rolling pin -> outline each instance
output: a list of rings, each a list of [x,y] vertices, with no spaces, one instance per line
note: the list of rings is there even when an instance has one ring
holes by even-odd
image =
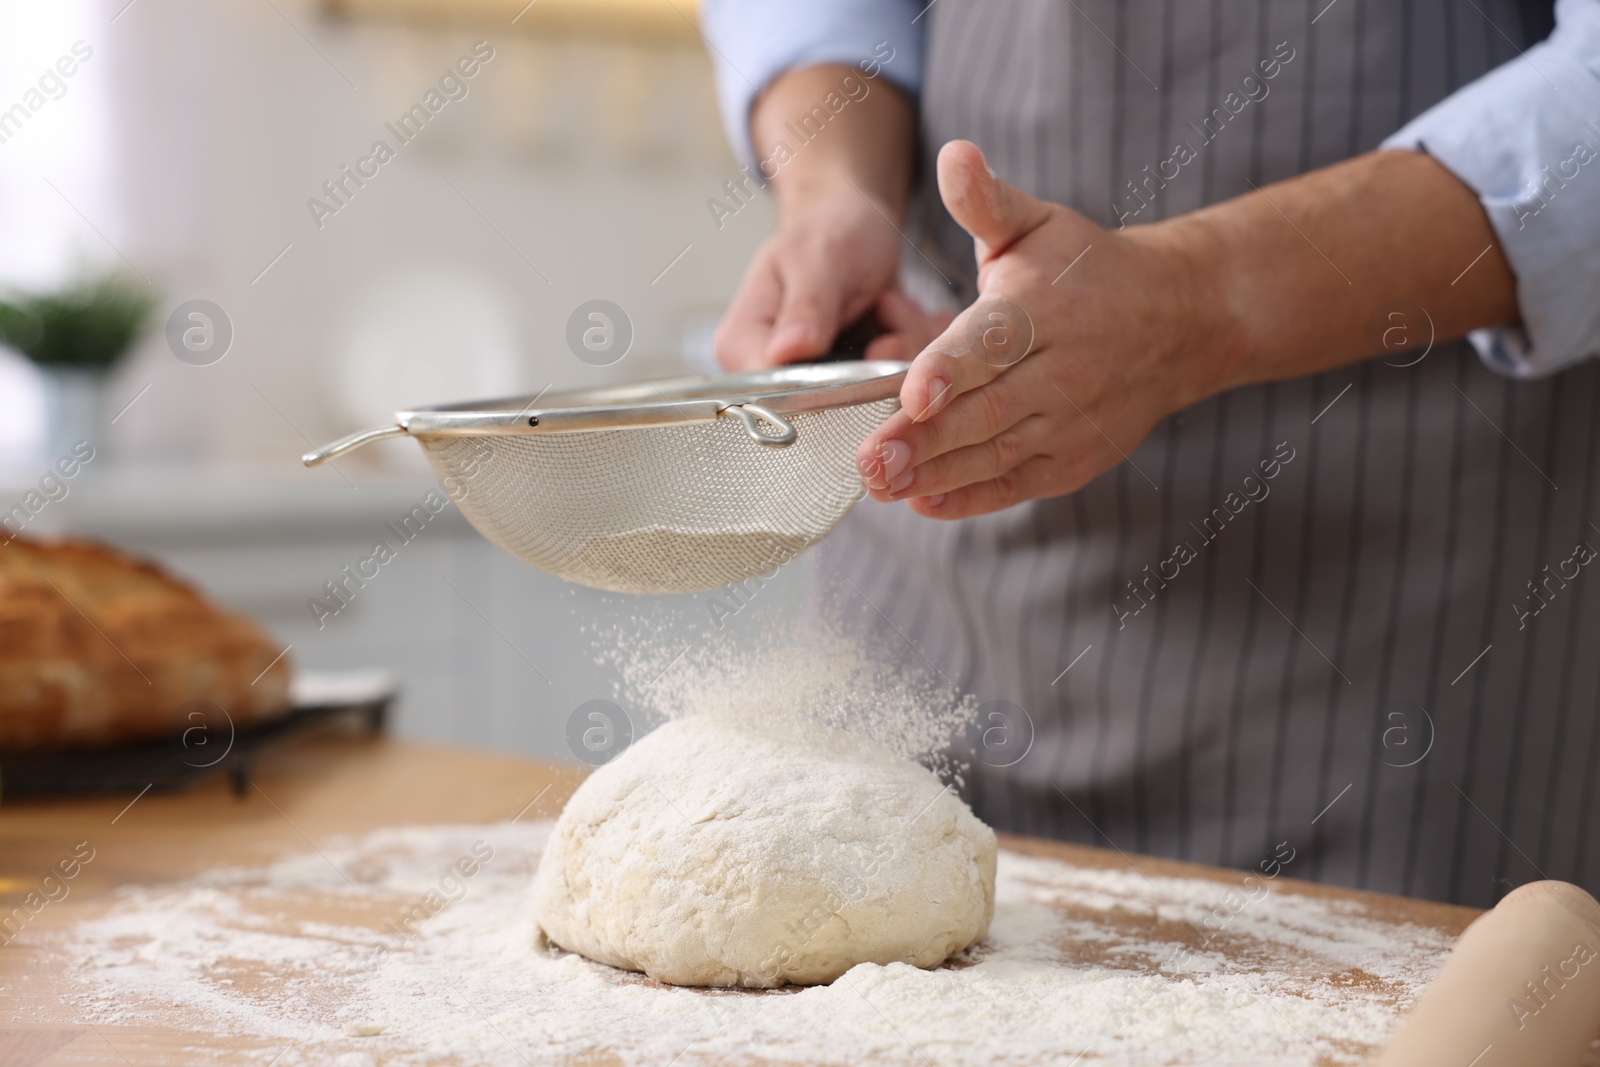
[[[1468,927],[1426,992],[1374,1064],[1380,1067],[1578,1067],[1600,1030],[1600,903],[1578,886],[1558,881],[1540,881],[1517,888]]]

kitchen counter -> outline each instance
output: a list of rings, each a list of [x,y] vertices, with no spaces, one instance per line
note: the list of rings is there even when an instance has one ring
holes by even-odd
[[[160,889],[220,867],[246,868],[324,847],[330,837],[419,824],[478,824],[492,838],[495,827],[552,818],[583,777],[581,769],[459,748],[331,733],[303,739],[262,755],[250,794],[236,800],[219,778],[187,793],[52,801],[21,800],[0,805],[0,901],[8,914],[63,860],[93,852],[66,884],[69,891],[31,916],[0,950],[0,1061],[7,1065],[165,1064],[273,1061],[273,1042],[264,1038],[165,1022],[157,1012],[116,1023],[94,1022],[76,1007],[82,974],[71,971],[65,950],[79,925],[116,904],[116,887],[133,884]],[[1426,971],[1477,913],[1466,909],[1294,882],[1285,876],[1274,880],[1269,895],[1331,901],[1333,914],[1357,914],[1366,931],[1426,942]],[[1110,878],[1133,872],[1152,886],[1216,884],[1218,901],[1241,884],[1242,873],[1043,841],[1002,836],[1002,847],[1014,854],[1060,861],[1090,876]],[[1123,933],[1198,944],[1201,932],[1123,910],[1112,903],[1093,915],[1092,922]],[[1297,950],[1291,940],[1276,948],[1258,939],[1229,936],[1202,947],[1235,959],[1293,958]],[[1062,965],[1109,966],[1140,972],[1159,966],[1146,959],[1112,960],[1113,950],[1104,941],[1070,946]],[[605,1053],[608,1033],[592,1035],[601,1059],[578,1058],[570,1062],[628,1062]],[[1060,907],[1082,915],[1084,902],[1068,899]],[[1334,981],[1358,984],[1369,980],[1354,972]]]

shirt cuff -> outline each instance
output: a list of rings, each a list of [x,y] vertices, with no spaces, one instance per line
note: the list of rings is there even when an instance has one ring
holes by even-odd
[[[1382,147],[1422,150],[1432,156],[1476,192],[1516,277],[1521,323],[1473,332],[1468,337],[1488,367],[1521,379],[1548,375],[1600,351],[1600,301],[1593,296],[1600,283],[1600,0],[1559,0],[1556,29],[1550,38],[1448,97],[1385,140]]]
[[[910,0],[819,0],[800,4],[789,0],[701,0],[700,19],[713,59],[719,103],[727,135],[742,163],[756,163],[750,140],[749,111],[756,98],[778,76],[789,69],[828,64],[857,66],[866,81],[881,75],[915,98],[920,92],[923,73],[923,5]],[[861,99],[846,85],[840,100]]]

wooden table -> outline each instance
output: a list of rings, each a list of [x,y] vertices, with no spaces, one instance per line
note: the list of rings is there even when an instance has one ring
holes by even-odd
[[[0,916],[12,913],[50,868],[86,840],[95,856],[69,884],[68,895],[41,908],[0,950],[0,1067],[81,1064],[162,1064],[231,1062],[228,1053],[261,1048],[233,1038],[145,1026],[99,1026],[83,1022],[62,999],[60,963],[38,947],[43,931],[66,929],[120,884],[160,885],[192,876],[211,867],[256,864],[309,848],[324,835],[422,823],[482,823],[555,815],[584,775],[582,769],[432,744],[331,734],[300,740],[262,757],[250,794],[236,799],[219,779],[185,794],[54,801],[7,801],[0,809]],[[1135,863],[1143,874],[1209,879],[1237,885],[1240,873],[1031,839],[1009,838],[1002,845],[1017,852],[1054,857],[1079,866],[1124,870]],[[1457,935],[1476,915],[1474,910],[1278,880],[1288,891],[1360,902],[1373,914]]]

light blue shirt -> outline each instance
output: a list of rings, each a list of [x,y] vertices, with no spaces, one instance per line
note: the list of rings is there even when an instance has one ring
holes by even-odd
[[[1600,0],[1557,0],[1555,30],[1547,40],[1448,97],[1385,140],[1382,147],[1418,149],[1430,154],[1478,194],[1504,253],[1517,276],[1520,324],[1474,332],[1469,339],[1489,367],[1520,378],[1548,375],[1600,351]],[[885,41],[895,56],[880,73],[913,96],[921,89],[927,3],[914,0],[821,0],[801,5],[788,0],[703,0],[701,16],[712,49],[723,116],[732,141],[746,163],[753,161],[748,128],[749,109],[759,92],[783,71],[801,66],[867,63]]]
[[[915,98],[920,92],[923,75],[924,4],[909,0],[815,0],[806,4],[787,0],[701,0],[700,18],[712,55],[723,120],[731,142],[743,163],[755,163],[749,132],[749,110],[756,97],[776,76],[792,68],[830,64],[855,65],[871,61],[881,41],[893,48],[893,59],[882,65],[881,74]]]

